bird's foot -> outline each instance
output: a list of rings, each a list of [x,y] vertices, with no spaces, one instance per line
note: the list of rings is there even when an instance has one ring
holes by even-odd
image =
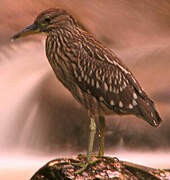
[[[80,174],[86,170],[87,168],[88,170],[89,163],[84,163],[80,165],[80,169],[76,170],[74,173],[74,175],[76,175]]]
[[[80,168],[73,173],[76,175],[81,174],[82,173],[87,170],[88,170],[88,168],[93,166],[100,161],[102,160],[99,158],[100,156],[94,154],[94,156],[93,154],[90,161],[87,161],[87,157],[84,155],[79,155],[79,157],[81,161],[80,162],[82,163],[75,165],[78,167]]]

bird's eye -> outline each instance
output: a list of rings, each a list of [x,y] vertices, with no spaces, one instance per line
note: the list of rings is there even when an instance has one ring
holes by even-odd
[[[44,19],[46,23],[49,23],[51,19],[49,18],[51,17],[45,17],[45,19]]]

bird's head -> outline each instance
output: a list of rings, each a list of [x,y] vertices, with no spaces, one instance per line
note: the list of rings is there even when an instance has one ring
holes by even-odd
[[[39,15],[38,15],[33,24],[32,24],[21,31],[13,36],[12,39],[12,40],[32,34],[43,32],[47,32],[52,31],[52,30],[67,24],[68,22],[71,23],[76,23],[73,21],[75,21],[65,10],[61,9],[49,9],[44,11]]]

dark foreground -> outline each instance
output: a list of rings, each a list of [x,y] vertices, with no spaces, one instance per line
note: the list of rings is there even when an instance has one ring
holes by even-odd
[[[79,180],[83,179],[82,180],[86,179],[90,180],[95,179],[107,179],[128,180],[157,180],[161,180],[170,179],[170,169],[163,169],[165,170],[152,168],[131,163],[125,161],[121,161],[116,158],[106,157],[94,157],[94,163],[93,164],[88,166],[86,170],[79,174],[75,174],[75,172],[79,171],[84,161],[85,163],[85,157],[81,155],[78,156],[73,158],[62,158],[53,160],[49,162],[41,168],[35,173],[31,179],[32,180],[68,180],[72,179]]]

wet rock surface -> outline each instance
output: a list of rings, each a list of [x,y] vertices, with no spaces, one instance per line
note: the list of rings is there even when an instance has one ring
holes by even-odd
[[[66,158],[56,159],[49,162],[41,168],[34,174],[30,180],[68,180],[72,179],[79,180],[92,180],[103,179],[126,180],[166,180],[170,179],[170,169],[168,170],[164,170],[151,168],[119,160],[118,158],[106,157],[93,157],[93,163],[87,166],[87,168],[83,171],[79,173],[77,173],[82,167],[82,166],[85,162],[86,157],[82,156],[83,155],[78,155],[78,156],[71,158]]]

